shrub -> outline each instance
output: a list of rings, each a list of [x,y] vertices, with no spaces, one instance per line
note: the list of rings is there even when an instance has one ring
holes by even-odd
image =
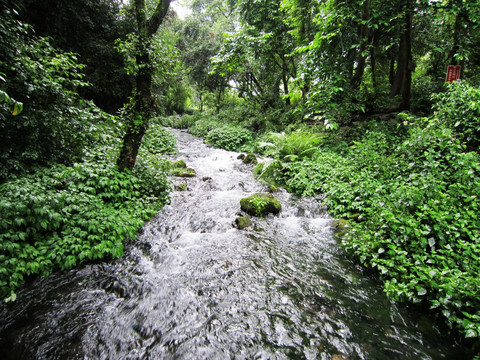
[[[176,138],[170,131],[159,125],[153,125],[148,129],[143,141],[142,144],[143,147],[153,154],[175,154],[177,149],[176,144]]]
[[[67,164],[82,158],[84,148],[92,145],[90,125],[96,125],[99,112],[92,103],[80,99],[75,89],[88,85],[83,79],[83,65],[79,64],[75,55],[71,53],[62,53],[52,47],[46,38],[34,37],[29,27],[13,18],[12,12],[0,10],[0,51],[3,55],[0,59],[0,90],[24,105],[23,111],[19,114],[4,111],[4,107],[0,105],[0,182],[14,174],[22,173],[34,167],[58,162]]]
[[[480,338],[480,304],[478,274],[480,270],[479,215],[480,207],[477,200],[480,196],[480,155],[467,151],[454,132],[437,119],[416,118],[402,114],[403,123],[398,125],[396,134],[390,125],[365,124],[347,133],[348,148],[342,147],[340,154],[330,141],[322,141],[320,153],[313,157],[290,162],[276,160],[270,164],[258,166],[256,170],[264,179],[272,180],[301,195],[325,194],[325,202],[333,216],[350,219],[351,229],[342,242],[346,249],[366,266],[377,269],[385,282],[385,290],[393,299],[428,304],[442,314],[452,326],[456,326],[468,338]]]
[[[136,176],[126,172],[119,172],[116,167],[99,163],[82,163],[69,167],[61,165],[40,171],[32,175],[0,185],[0,211],[2,215],[0,222],[0,297],[12,300],[16,297],[14,291],[30,276],[37,275],[45,276],[57,269],[68,269],[83,262],[96,259],[119,257],[123,252],[123,241],[134,235],[138,228],[167,201],[168,185],[165,176],[148,177],[145,173]]]
[[[458,135],[461,140],[466,142],[472,148],[478,149],[480,142],[480,88],[474,87],[463,81],[458,81],[447,84],[447,91],[439,94],[435,96],[436,103],[434,107],[437,113],[438,120]]]
[[[217,128],[223,126],[223,124],[212,118],[208,116],[207,117],[203,117],[198,120],[190,127],[188,131],[192,134],[199,137],[206,137],[208,133],[212,130]]]
[[[229,125],[218,128],[209,131],[206,137],[206,142],[213,145],[218,148],[221,148],[232,151],[242,151],[247,143],[253,140],[252,133],[248,130],[238,126]]]
[[[271,156],[284,161],[291,161],[300,160],[306,157],[312,157],[318,150],[317,146],[320,142],[322,138],[319,134],[313,134],[305,131],[298,130],[287,135],[284,133],[269,133],[264,139],[268,141],[258,143],[258,148],[265,156]]]

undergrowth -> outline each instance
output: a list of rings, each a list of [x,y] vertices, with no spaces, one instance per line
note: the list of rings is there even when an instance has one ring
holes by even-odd
[[[136,167],[132,172],[119,170],[112,160],[116,150],[114,143],[119,143],[115,133],[108,133],[97,142],[97,148],[89,150],[85,161],[69,166],[57,164],[0,184],[0,299],[15,300],[15,292],[28,278],[38,275],[45,276],[57,270],[66,270],[85,262],[94,260],[117,258],[123,254],[123,244],[126,239],[134,236],[144,223],[169,201],[170,186],[164,171],[164,161],[157,155],[175,150],[176,144],[173,134],[159,127],[153,127],[148,133],[144,148],[140,151]]]
[[[328,140],[320,145],[320,152],[313,157],[292,162],[276,160],[257,171],[263,178],[284,186],[290,191],[307,197],[319,192],[326,195],[325,201],[334,217],[349,219],[351,229],[343,242],[344,247],[367,267],[377,269],[384,281],[386,293],[394,300],[428,304],[442,314],[451,325],[458,328],[466,338],[480,338],[480,285],[478,279],[480,268],[480,237],[478,200],[480,196],[480,155],[475,152],[468,152],[452,130],[439,125],[437,119],[419,119],[403,114],[401,121],[389,125],[395,131],[379,131],[376,123],[365,124],[357,140],[350,140],[348,147],[332,149]]]

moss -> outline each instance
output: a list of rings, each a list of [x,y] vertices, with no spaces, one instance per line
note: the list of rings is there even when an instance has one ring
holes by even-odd
[[[250,153],[246,155],[243,160],[243,163],[248,164],[257,164],[258,162],[256,156],[252,153]]]
[[[248,217],[238,217],[235,221],[235,223],[238,229],[243,229],[248,227],[251,226],[252,223],[250,218]]]
[[[187,183],[185,182],[183,182],[177,185],[175,185],[175,190],[180,191],[185,191],[187,187]]]
[[[348,221],[344,219],[337,219],[332,222],[332,227],[334,231],[334,236],[337,241],[340,241],[345,235],[350,227]]]
[[[187,168],[186,162],[182,159],[174,162],[170,162],[170,167],[176,169],[183,169]]]
[[[191,168],[187,168],[186,162],[182,159],[173,162],[171,161],[168,162],[168,173],[171,175],[181,177],[192,177],[196,176],[196,174],[195,170]]]
[[[271,193],[275,193],[278,192],[278,188],[276,186],[272,185],[269,186],[269,190]]]
[[[172,169],[170,172],[170,174],[175,176],[182,177],[195,177],[196,175],[196,173],[194,169],[190,168],[178,168],[176,169]]]
[[[278,214],[282,209],[281,205],[277,199],[270,194],[261,193],[257,193],[245,198],[240,200],[241,209],[250,215],[259,217],[263,217],[269,213]]]

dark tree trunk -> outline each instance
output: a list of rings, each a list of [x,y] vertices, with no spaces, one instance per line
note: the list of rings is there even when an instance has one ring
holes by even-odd
[[[291,104],[290,99],[288,96],[289,95],[289,91],[287,73],[287,66],[288,66],[284,58],[282,58],[282,81],[284,90],[284,94],[287,96],[286,99],[286,105],[290,106],[289,105]]]
[[[366,22],[370,16],[370,0],[364,0],[362,19],[365,23],[361,25],[359,33],[360,41],[359,56],[358,54],[357,64],[354,75],[351,78],[351,83],[352,89],[356,90],[360,87],[365,69],[366,65],[366,61],[367,57],[365,53],[366,53],[369,37],[369,30],[368,26]]]
[[[402,100],[398,110],[409,110],[410,106],[412,73],[414,69],[412,54],[412,23],[413,13],[411,0],[405,0],[405,4],[404,27],[403,32],[400,37],[396,74],[393,82],[390,94],[392,98],[397,95],[401,95]]]
[[[376,94],[377,84],[376,63],[376,59],[375,50],[378,46],[377,39],[374,32],[372,40],[373,45],[370,49],[370,63],[372,80],[372,84]]]
[[[151,95],[152,71],[148,50],[152,36],[154,35],[166,16],[171,0],[160,0],[151,18],[147,22],[145,0],[135,0],[134,4],[138,30],[138,44],[136,50],[136,63],[138,70],[136,77],[136,87],[134,95],[134,104],[127,120],[127,127],[117,164],[122,170],[129,169],[133,169],[143,137],[148,127],[148,123],[153,109],[153,99]]]

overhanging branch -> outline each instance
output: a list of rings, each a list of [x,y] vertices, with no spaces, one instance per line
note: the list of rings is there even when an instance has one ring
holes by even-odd
[[[147,32],[148,36],[153,36],[151,35],[155,34],[159,27],[162,23],[166,16],[171,2],[171,0],[160,0],[152,16],[148,21],[147,26]]]

